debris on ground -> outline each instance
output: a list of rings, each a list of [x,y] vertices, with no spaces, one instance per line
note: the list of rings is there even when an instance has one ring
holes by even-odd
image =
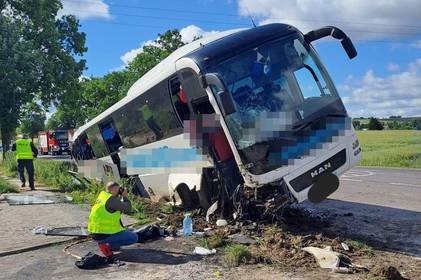
[[[224,219],[219,219],[216,221],[216,224],[218,227],[222,227],[227,225],[229,223]]]
[[[86,227],[77,226],[61,227],[51,227],[43,225],[38,225],[31,231],[35,234],[41,234],[53,236],[66,236],[81,237],[85,237],[89,236],[89,234]]]
[[[69,202],[66,196],[56,195],[51,195],[29,194],[7,194],[9,195],[5,195],[5,199],[9,205],[23,205],[44,204],[49,204],[62,203]]]
[[[332,269],[338,268],[340,263],[340,256],[341,255],[336,252],[332,251],[331,247],[327,247],[323,249],[317,247],[313,247],[312,246],[308,247],[304,247],[302,250],[306,251],[314,256],[318,264],[321,268]]]
[[[255,240],[240,233],[234,233],[236,234],[229,235],[228,238],[229,238],[234,242],[239,244],[250,245],[255,244],[256,242]]]
[[[382,277],[388,280],[407,280],[407,278],[403,277],[398,270],[398,269],[393,266],[378,266],[380,267],[376,267],[372,270],[372,274],[375,276]]]
[[[80,259],[75,262],[75,264],[78,268],[82,269],[86,269],[90,270],[102,268],[106,267],[110,265],[118,267],[125,265],[125,263],[119,260],[113,256],[112,257],[108,257],[100,256],[91,252],[90,252],[84,256]]]
[[[33,234],[46,234],[48,230],[49,229],[51,229],[47,226],[43,225],[39,225],[32,229]]]
[[[346,251],[349,251],[350,249],[348,245],[346,243],[342,242],[341,243],[342,248]]]
[[[216,249],[209,250],[209,249],[202,247],[195,247],[194,251],[193,252],[194,254],[201,255],[209,255],[214,254],[216,253]]]
[[[197,239],[198,245],[210,251],[215,248],[225,248],[223,255],[217,258],[232,267],[242,263],[269,264],[285,269],[318,269],[319,265],[312,254],[303,249],[307,247],[324,248],[329,245],[339,256],[339,266],[334,266],[333,272],[342,273],[350,273],[367,271],[367,268],[356,265],[351,262],[351,258],[366,256],[373,257],[373,249],[362,241],[348,239],[336,235],[329,231],[331,214],[327,212],[321,212],[297,205],[292,205],[282,209],[282,215],[270,217],[265,220],[254,221],[246,220],[226,221],[226,225],[217,227],[215,217],[208,222],[206,218],[206,212],[202,210],[195,210],[191,212],[195,231],[201,233],[192,237]],[[177,232],[182,226],[184,211],[179,207],[173,205],[170,212],[162,213],[162,204],[145,201],[144,210],[148,217],[158,225],[177,236]],[[243,246],[235,249],[231,246]],[[352,216],[352,212],[345,215]]]
[[[45,234],[45,235],[58,236],[68,236],[81,237],[85,237],[89,236],[89,233],[86,227],[77,226],[74,226],[70,227],[60,227],[48,228],[46,233]]]

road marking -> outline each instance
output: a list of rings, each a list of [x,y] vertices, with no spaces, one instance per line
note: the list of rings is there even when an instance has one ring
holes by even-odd
[[[358,182],[362,182],[362,180],[351,179],[347,178],[342,178],[341,176],[341,180],[349,181]]]
[[[351,177],[365,177],[374,175],[375,173],[371,171],[349,171],[342,175],[342,176],[346,178]]]
[[[412,184],[400,183],[390,183],[388,184],[397,185],[405,186],[416,187],[420,187],[420,186]]]

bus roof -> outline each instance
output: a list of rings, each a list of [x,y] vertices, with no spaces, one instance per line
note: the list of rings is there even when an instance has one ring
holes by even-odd
[[[176,61],[202,46],[242,30],[244,29],[234,29],[213,34],[197,40],[183,46],[175,51],[170,55],[149,71],[133,84],[125,97],[85,124],[77,129],[73,136],[73,140],[75,139],[88,128],[106,118],[112,113],[151,88],[160,82],[164,79],[169,77],[176,72],[175,65]]]

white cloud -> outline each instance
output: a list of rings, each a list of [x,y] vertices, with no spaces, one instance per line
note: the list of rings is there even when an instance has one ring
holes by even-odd
[[[379,77],[371,70],[367,71],[364,77],[360,80],[354,79],[346,81],[346,86],[348,90],[348,95],[342,98],[352,116],[371,116],[386,117],[391,115],[414,116],[421,116],[421,57],[414,62],[409,64],[407,70],[399,73],[390,75],[386,77]]]
[[[218,31],[205,31],[199,27],[194,25],[190,25],[186,27],[185,27],[180,30],[180,35],[182,36],[182,40],[184,43],[188,43],[192,41],[196,37],[205,37],[212,34],[218,33]]]
[[[112,17],[109,10],[109,6],[102,0],[80,0],[76,1],[70,0],[62,0],[63,9],[59,11],[59,16],[66,14],[72,14],[77,16],[82,19],[93,18],[103,18],[108,19]]]
[[[393,63],[389,63],[386,67],[387,70],[392,72],[396,72],[400,70],[400,66],[397,64]]]
[[[261,18],[260,24],[275,22],[284,22],[295,26],[304,32],[327,25],[334,25],[344,30],[354,40],[367,39],[390,38],[401,36],[421,35],[420,28],[413,28],[407,26],[418,26],[421,15],[421,1],[417,0],[396,0],[378,1],[356,0],[285,0],[281,1],[277,0],[238,0],[239,6],[239,13],[244,16],[250,15]]]
[[[185,27],[180,30],[180,34],[184,43],[188,43],[192,41],[195,37],[199,37],[200,36],[205,37],[209,35],[217,33],[219,31],[205,31],[199,27],[198,27],[194,25],[190,25],[186,27]],[[120,58],[123,62],[125,64],[115,69],[122,69],[132,61],[137,55],[143,51],[143,47],[147,45],[153,45],[157,46],[158,44],[153,40],[147,40],[149,41],[142,42],[139,47],[131,50],[123,54]]]
[[[122,55],[120,58],[123,61],[124,65],[128,65],[137,55],[143,51],[143,47],[149,45],[157,45],[157,43],[156,42],[152,40],[149,40],[141,43],[139,48],[136,48],[129,51]]]

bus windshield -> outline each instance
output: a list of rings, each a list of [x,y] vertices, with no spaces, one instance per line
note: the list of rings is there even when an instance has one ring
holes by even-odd
[[[68,140],[68,135],[67,131],[55,131],[54,134],[54,138],[58,140]]]
[[[281,166],[287,163],[290,158],[270,155],[300,142],[300,137],[306,134],[312,128],[308,124],[313,124],[322,118],[328,116],[346,116],[346,112],[334,86],[327,73],[311,46],[304,42],[299,34],[295,34],[268,42],[237,55],[210,67],[206,72],[219,74],[231,94],[235,107],[235,112],[224,117],[231,135],[246,165],[255,167],[252,173],[259,174]],[[215,94],[217,89],[212,88]],[[301,156],[297,154],[291,157]]]

